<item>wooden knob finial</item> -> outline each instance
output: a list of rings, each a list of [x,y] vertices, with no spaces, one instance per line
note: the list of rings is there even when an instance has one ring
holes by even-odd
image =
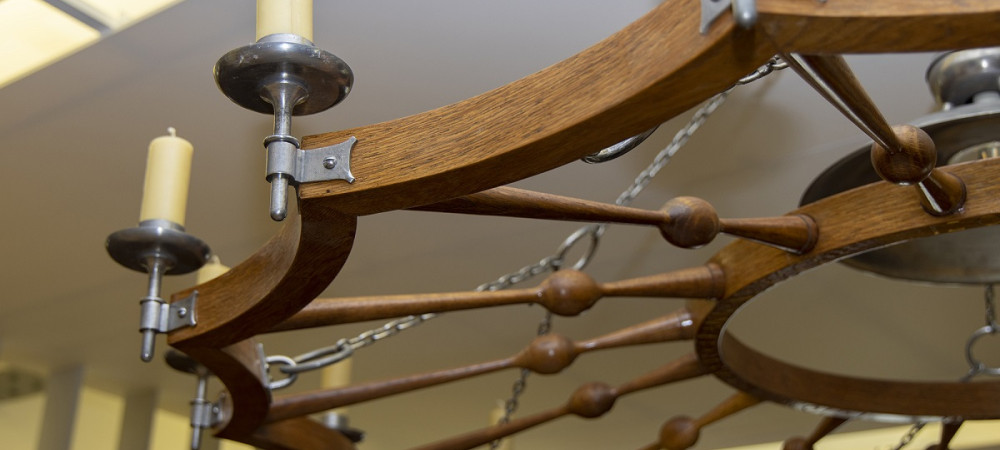
[[[536,338],[529,346],[516,357],[517,365],[540,374],[552,374],[557,373],[569,366],[579,354],[573,342],[564,336],[557,334],[547,334]]]
[[[602,415],[611,409],[617,397],[614,389],[605,383],[597,382],[593,382],[582,386],[575,391],[572,396],[568,405],[569,412],[578,416],[588,418],[594,418]]]
[[[720,231],[719,218],[714,208],[707,201],[693,197],[677,197],[667,202],[662,209],[669,216],[667,221],[659,225],[660,231],[664,238],[674,245],[684,248],[695,248],[703,246],[711,242]]]
[[[891,128],[897,138],[901,148],[888,149],[876,143],[872,145],[871,158],[873,166],[880,177],[887,181],[902,185],[916,184],[924,180],[936,166],[937,154],[935,144],[928,134],[919,128],[909,125],[902,125]]]
[[[564,316],[574,316],[590,308],[602,295],[602,291],[598,284],[588,275],[582,272],[574,270],[564,270],[553,273],[542,285],[539,294],[539,303],[553,313]]]
[[[698,439],[700,434],[700,426],[695,420],[687,416],[677,416],[668,421],[661,427],[660,438],[660,443],[661,447],[667,450],[683,450],[694,446]]]

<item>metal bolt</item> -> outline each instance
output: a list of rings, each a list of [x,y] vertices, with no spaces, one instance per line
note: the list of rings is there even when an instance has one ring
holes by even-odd
[[[186,316],[188,312],[187,308],[180,307],[182,308],[178,308],[177,312],[177,316],[181,318],[187,317]]]
[[[336,158],[331,156],[332,157],[328,157],[323,160],[323,166],[327,169],[333,169],[337,166],[337,162]]]

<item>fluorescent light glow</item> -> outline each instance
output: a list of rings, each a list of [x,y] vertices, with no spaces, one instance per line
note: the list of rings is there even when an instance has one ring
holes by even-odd
[[[3,86],[76,51],[100,38],[100,33],[41,0],[5,0],[0,3],[0,42],[4,42],[0,49],[0,86]]]
[[[43,0],[0,0],[0,62],[0,87],[5,86],[98,41],[102,33]],[[65,8],[83,19],[89,17],[109,27],[112,34],[184,0],[62,0],[60,8]]]
[[[183,0],[62,0],[66,3],[107,25],[117,31],[177,3]]]

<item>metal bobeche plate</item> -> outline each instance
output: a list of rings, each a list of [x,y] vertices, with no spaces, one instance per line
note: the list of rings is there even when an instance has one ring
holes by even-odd
[[[209,246],[198,238],[183,232],[168,228],[156,226],[140,226],[114,232],[106,239],[106,248],[110,256],[118,263],[130,269],[141,272],[148,272],[147,263],[150,257],[160,257],[170,262],[171,268],[164,273],[172,275],[190,273],[204,265],[211,253]]]
[[[912,240],[869,252],[840,261],[845,264],[858,269],[894,278],[938,283],[979,284],[1000,282],[1000,227],[993,226],[951,233]],[[958,107],[931,115],[914,123],[924,129],[935,141],[938,153],[938,165],[946,165],[952,156],[964,149],[985,142],[1000,140],[1000,102],[985,102]],[[870,162],[870,149],[866,146],[843,158],[818,176],[807,189],[801,201],[803,205],[869,183],[880,181]]]
[[[347,96],[353,84],[353,73],[348,65],[338,57],[315,46],[291,42],[258,42],[230,51],[217,61],[214,70],[215,79],[221,91],[234,102],[247,109],[266,114],[273,114],[272,105],[261,97],[262,84],[277,77],[298,83],[308,90],[308,97],[293,109],[293,115],[306,115],[323,111],[337,104]]]

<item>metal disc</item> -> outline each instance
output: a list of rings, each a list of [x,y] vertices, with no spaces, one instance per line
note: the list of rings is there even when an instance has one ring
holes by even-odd
[[[211,255],[211,251],[208,245],[199,239],[182,231],[158,226],[141,226],[113,232],[106,240],[106,248],[110,256],[118,263],[130,269],[142,272],[148,272],[147,264],[150,257],[164,258],[171,266],[165,273],[170,275],[190,273],[202,267]]]
[[[326,110],[343,100],[349,92],[353,83],[353,74],[349,66],[335,55],[311,45],[291,42],[258,42],[228,52],[215,64],[214,73],[219,89],[231,100],[247,109],[266,114],[273,114],[272,105],[261,96],[261,89],[268,80],[282,79],[294,81],[306,89],[309,95],[292,110],[293,115],[307,115]]]

